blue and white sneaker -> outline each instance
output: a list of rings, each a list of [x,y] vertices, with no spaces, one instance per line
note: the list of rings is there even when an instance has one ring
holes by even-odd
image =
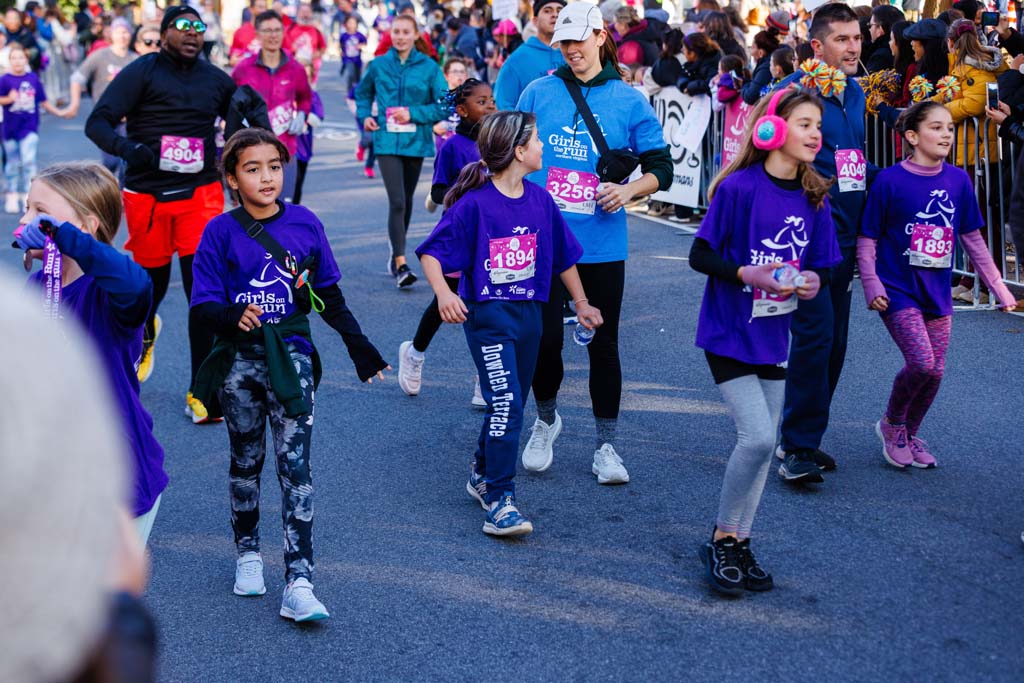
[[[471,463],[471,469],[469,478],[466,484],[466,489],[470,496],[474,498],[481,506],[485,511],[489,511],[489,507],[485,501],[486,491],[486,483],[484,477],[478,474],[475,468],[475,461]]]
[[[298,622],[315,621],[329,618],[329,614],[324,605],[314,596],[312,584],[305,578],[300,577],[288,584],[284,590],[280,612],[281,616]]]
[[[490,505],[483,528],[484,533],[499,536],[509,536],[526,535],[533,531],[533,524],[521,514],[515,505],[515,500],[513,494],[507,493]]]

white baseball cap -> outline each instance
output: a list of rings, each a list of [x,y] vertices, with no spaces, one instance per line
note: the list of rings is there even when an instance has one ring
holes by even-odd
[[[596,5],[589,2],[577,1],[569,4],[559,12],[553,36],[551,42],[553,46],[563,40],[578,41],[584,40],[595,30],[603,30],[605,26],[600,10]]]
[[[805,11],[812,13],[822,6],[829,3],[834,0],[804,0],[802,4]]]

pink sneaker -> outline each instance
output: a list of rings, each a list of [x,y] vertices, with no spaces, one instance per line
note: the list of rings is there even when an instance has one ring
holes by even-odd
[[[371,179],[375,178],[375,174],[373,168],[364,168],[364,173],[367,178]]]
[[[898,468],[903,469],[913,464],[914,459],[909,448],[905,425],[891,425],[884,418],[876,423],[876,432],[883,443],[883,455],[888,463]]]
[[[363,161],[365,157],[365,149],[361,145],[357,147],[356,153],[356,157],[358,161]]]
[[[914,436],[909,437],[909,449],[912,455],[913,461],[912,465],[917,468],[926,469],[934,468],[938,465],[935,457],[930,453],[926,442]]]

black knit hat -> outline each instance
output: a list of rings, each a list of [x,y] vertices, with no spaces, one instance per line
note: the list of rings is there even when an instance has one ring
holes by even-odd
[[[560,5],[564,8],[567,4],[565,0],[535,0],[533,4],[533,8],[534,16],[537,16],[543,7],[548,4],[555,3]]]
[[[176,19],[186,14],[189,14],[199,18],[198,11],[187,5],[176,5],[166,9],[160,25],[160,33],[163,34]]]

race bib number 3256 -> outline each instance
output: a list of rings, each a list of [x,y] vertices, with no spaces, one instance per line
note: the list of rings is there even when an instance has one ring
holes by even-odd
[[[584,172],[552,167],[548,170],[547,181],[547,189],[561,211],[567,213],[577,213],[591,215],[595,214],[597,188],[600,182],[595,174]]]

